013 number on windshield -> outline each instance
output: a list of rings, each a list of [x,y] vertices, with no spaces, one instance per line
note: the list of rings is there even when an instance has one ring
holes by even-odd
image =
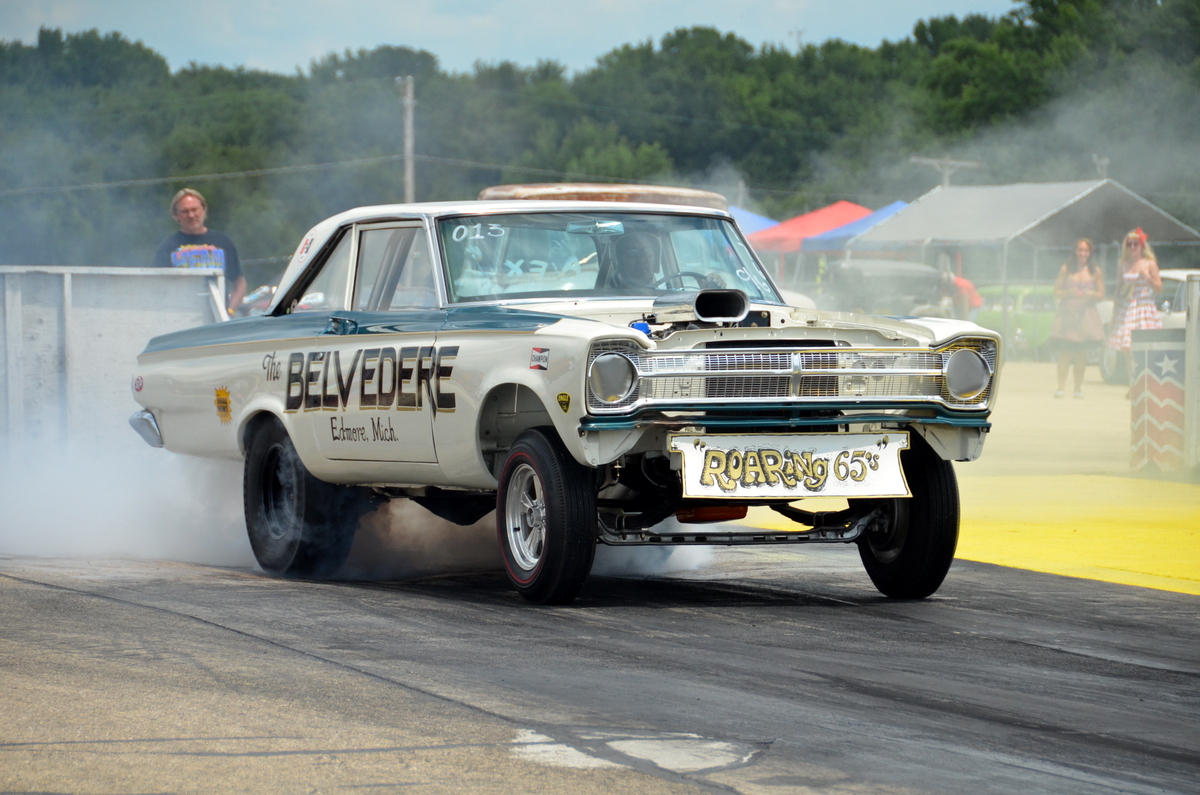
[[[487,231],[485,235],[482,222],[477,224],[460,224],[455,227],[452,234],[452,239],[456,242],[461,242],[465,240],[474,240],[483,239],[486,237],[502,237],[505,233],[504,228],[498,224],[492,223],[487,224]]]

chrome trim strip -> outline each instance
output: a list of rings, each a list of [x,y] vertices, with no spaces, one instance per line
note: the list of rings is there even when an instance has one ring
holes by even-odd
[[[786,369],[718,370],[661,370],[647,371],[639,368],[639,377],[645,379],[680,377],[711,377],[732,376],[743,377],[763,375],[788,376],[795,374],[803,376],[874,376],[878,377],[891,376],[921,376],[940,377],[945,373],[940,369],[896,368],[892,369],[872,368],[834,368],[816,369],[810,368]]]

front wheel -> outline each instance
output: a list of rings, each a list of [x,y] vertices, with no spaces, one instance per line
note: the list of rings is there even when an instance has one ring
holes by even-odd
[[[315,478],[301,462],[285,429],[277,419],[272,417],[253,427],[247,446],[243,483],[245,517],[250,543],[259,565],[270,575],[298,578],[319,578],[331,576],[342,565],[349,553],[360,518],[375,507],[376,499],[365,489],[330,484]]]
[[[928,597],[940,587],[953,560],[959,530],[959,497],[957,483],[952,464],[942,459],[916,434],[911,434],[912,448],[902,453],[902,462],[912,497],[883,501],[883,519],[862,536],[858,543],[860,557],[871,580],[880,592],[891,598],[916,599]]]
[[[590,571],[595,553],[597,517],[592,471],[574,460],[551,430],[531,429],[520,435],[508,453],[499,481],[496,512],[499,540],[508,577],[523,598],[536,604],[566,604],[576,597]]]

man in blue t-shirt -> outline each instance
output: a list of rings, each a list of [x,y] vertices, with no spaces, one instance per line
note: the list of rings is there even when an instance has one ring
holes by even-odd
[[[235,245],[228,234],[206,228],[207,205],[203,196],[195,189],[185,188],[176,193],[171,203],[171,213],[180,226],[180,231],[166,238],[155,251],[152,266],[160,267],[216,268],[224,271],[227,294],[227,310],[230,315],[234,314],[246,292],[246,282]]]

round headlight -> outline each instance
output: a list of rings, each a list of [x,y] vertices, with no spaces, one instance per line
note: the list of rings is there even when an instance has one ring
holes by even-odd
[[[960,349],[952,353],[946,362],[944,370],[947,389],[955,399],[966,400],[975,398],[985,390],[990,382],[991,374],[987,361],[976,351],[968,349]]]
[[[612,404],[619,403],[631,394],[636,384],[637,372],[636,367],[629,357],[619,353],[607,352],[599,355],[592,361],[588,376],[589,386],[593,395],[603,402]]]

